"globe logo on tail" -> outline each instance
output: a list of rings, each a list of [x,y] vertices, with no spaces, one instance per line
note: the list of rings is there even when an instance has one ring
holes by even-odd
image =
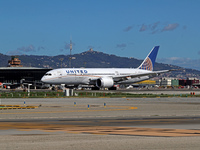
[[[147,58],[146,59],[140,67],[139,69],[147,70],[152,71],[153,69],[153,65],[151,59],[149,57]]]

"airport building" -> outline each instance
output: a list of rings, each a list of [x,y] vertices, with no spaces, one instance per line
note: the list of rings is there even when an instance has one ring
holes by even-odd
[[[0,67],[0,84],[9,85],[10,85],[11,88],[12,85],[14,89],[17,85],[24,83],[31,83],[35,84],[37,83],[41,83],[41,80],[42,76],[48,71],[52,69],[43,68],[27,67],[23,67],[21,64],[21,62],[17,56],[13,56],[12,55],[11,60],[8,61],[8,67]]]
[[[189,78],[186,80],[187,79],[183,79],[167,78],[163,78],[156,80],[156,85],[161,86],[171,86],[175,87],[182,86],[195,86],[200,84],[198,83],[200,83],[198,79],[193,78]]]

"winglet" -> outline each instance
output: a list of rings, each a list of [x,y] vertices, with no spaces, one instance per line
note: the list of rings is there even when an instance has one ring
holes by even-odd
[[[148,55],[142,63],[138,68],[139,69],[147,70],[152,71],[153,71],[154,65],[156,58],[158,52],[159,46],[155,46]]]

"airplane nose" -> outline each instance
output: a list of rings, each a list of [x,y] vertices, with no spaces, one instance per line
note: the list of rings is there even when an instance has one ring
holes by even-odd
[[[44,75],[41,79],[42,82],[45,82],[45,78]]]

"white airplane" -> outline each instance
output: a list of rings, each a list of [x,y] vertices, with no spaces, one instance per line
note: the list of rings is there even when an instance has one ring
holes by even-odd
[[[61,84],[77,86],[80,85],[94,85],[96,89],[103,88],[108,88],[112,89],[113,88],[115,84],[130,84],[138,82],[152,78],[159,75],[159,74],[168,72],[173,70],[170,70],[153,71],[154,65],[159,47],[160,46],[155,46],[148,55],[139,67],[134,69],[132,68],[66,68],[54,69],[50,71],[49,71],[42,77],[41,81],[44,83],[57,85],[61,85]]]

